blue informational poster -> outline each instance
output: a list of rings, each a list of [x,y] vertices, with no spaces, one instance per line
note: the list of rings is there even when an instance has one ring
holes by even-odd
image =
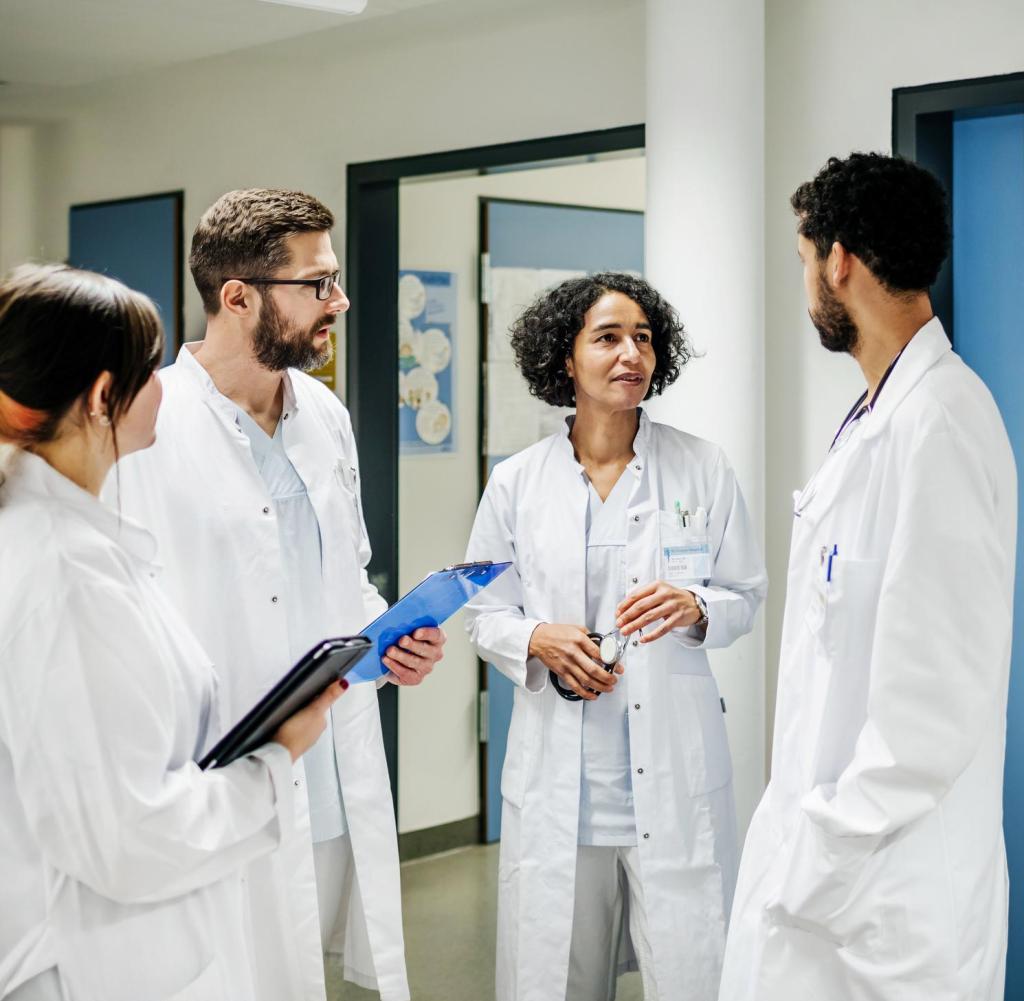
[[[451,272],[412,270],[400,270],[398,290],[399,336],[399,429],[400,453],[406,455],[447,453],[455,451],[454,415],[455,411],[454,345],[456,302],[456,275]]]

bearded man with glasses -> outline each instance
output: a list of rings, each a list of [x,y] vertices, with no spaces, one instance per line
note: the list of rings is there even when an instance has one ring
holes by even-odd
[[[300,192],[251,188],[225,194],[203,215],[193,237],[189,264],[207,316],[206,338],[183,346],[174,365],[160,372],[165,397],[157,426],[157,444],[137,461],[120,464],[120,508],[154,531],[159,540],[165,588],[214,659],[222,688],[220,733],[235,723],[297,658],[326,636],[355,634],[385,609],[385,602],[368,579],[369,545],[362,516],[357,456],[348,412],[330,389],[302,371],[322,366],[331,357],[330,327],[348,307],[330,237],[334,216],[318,200]],[[251,960],[260,1001],[324,1001],[323,949],[341,953],[345,978],[379,993],[383,1001],[407,1001],[396,829],[374,685],[355,685],[328,719],[328,731],[296,768],[294,781],[301,805],[294,829],[277,852],[250,867],[245,877],[248,914],[239,916],[251,929]],[[445,638],[441,629],[419,629],[390,648],[384,660],[394,684],[419,684],[441,657]]]

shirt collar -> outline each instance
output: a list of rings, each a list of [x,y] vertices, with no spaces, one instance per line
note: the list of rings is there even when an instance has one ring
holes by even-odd
[[[203,365],[195,357],[195,353],[202,347],[203,341],[193,341],[182,345],[176,361],[202,390],[213,405],[235,424],[237,405],[220,391]],[[290,369],[286,369],[282,376],[283,391],[282,412],[282,419],[293,419],[299,411]]]
[[[867,390],[858,399],[843,422],[832,443],[832,449],[850,425],[865,416],[872,415],[872,419],[866,423],[863,431],[864,437],[873,437],[880,433],[901,401],[931,367],[952,348],[939,318],[933,317],[920,328],[890,364],[883,376],[870,404],[865,404]]]
[[[933,366],[951,352],[952,348],[948,337],[939,319],[934,317],[923,325],[905,347],[899,358],[899,364],[894,367],[887,381],[884,392],[873,401],[870,420],[866,422],[863,433],[866,438],[874,437],[881,433],[901,402]]]
[[[652,423],[642,406],[639,410],[639,425],[633,444],[635,457],[629,464],[629,468],[637,479],[642,475],[650,445]],[[581,474],[585,472],[583,466],[577,462],[571,440],[569,436],[575,419],[575,414],[571,414],[566,417],[561,429],[558,445],[561,450],[570,460]]]
[[[60,473],[38,455],[11,447],[0,466],[3,479],[2,490],[12,500],[48,501],[73,511],[91,526],[126,550],[129,554],[144,563],[154,565],[157,549],[155,537],[138,523],[116,511]],[[116,466],[109,476],[116,476]]]

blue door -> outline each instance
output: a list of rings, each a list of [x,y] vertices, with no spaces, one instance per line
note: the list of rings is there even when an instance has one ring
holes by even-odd
[[[490,268],[510,268],[592,272],[614,270],[643,273],[644,216],[638,212],[491,199],[484,199],[481,214],[481,249],[488,255]],[[500,837],[501,806],[500,781],[513,705],[513,684],[492,665],[487,665],[487,710],[484,799],[486,840],[491,843]],[[487,456],[487,472],[491,470],[500,457]]]
[[[987,384],[999,406],[1014,449],[1018,471],[1024,471],[1024,114],[967,115],[953,121],[953,250],[954,348]],[[1009,862],[1011,892],[1006,1001],[1024,1001],[1024,557],[1024,542],[1018,529],[1013,657],[1010,681],[1004,800],[1004,828]]]

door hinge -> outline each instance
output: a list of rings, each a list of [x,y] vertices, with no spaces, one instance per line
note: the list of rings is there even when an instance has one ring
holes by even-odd
[[[489,738],[488,693],[486,690],[478,692],[478,742],[482,744],[487,743]]]
[[[491,270],[489,257],[489,253],[485,252],[480,254],[480,279],[479,283],[480,293],[480,302],[483,304],[490,304],[491,300]]]

